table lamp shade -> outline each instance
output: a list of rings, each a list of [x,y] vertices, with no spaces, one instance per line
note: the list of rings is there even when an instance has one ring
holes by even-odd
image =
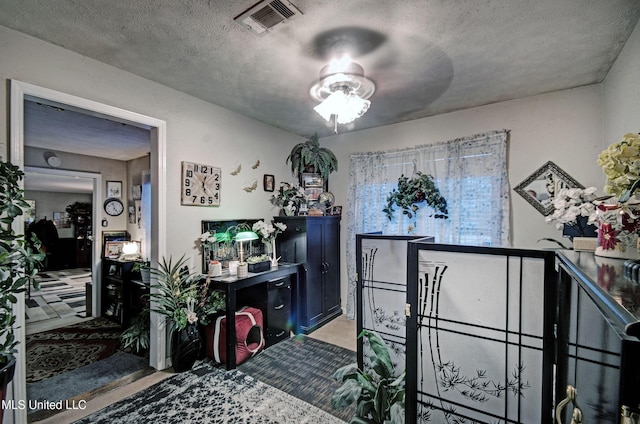
[[[257,234],[255,232],[251,231],[241,231],[236,234],[235,238],[236,242],[238,242],[240,246],[239,252],[240,256],[240,262],[244,262],[244,253],[243,244],[246,240],[247,241],[255,240],[259,238]]]

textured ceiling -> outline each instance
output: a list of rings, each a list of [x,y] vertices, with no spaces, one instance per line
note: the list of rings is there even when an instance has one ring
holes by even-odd
[[[96,1],[76,0],[0,0],[0,24],[141,76],[266,123],[303,136],[332,134],[333,127],[312,111],[316,103],[307,94],[337,40],[353,47],[353,55],[377,86],[369,112],[352,124],[339,127],[339,132],[364,129],[527,96],[599,82],[603,80],[640,17],[640,2],[636,0],[437,0],[374,1],[366,0],[293,0],[303,14],[262,36],[256,36],[232,19],[257,2],[250,0],[227,1],[181,0],[157,0]]]

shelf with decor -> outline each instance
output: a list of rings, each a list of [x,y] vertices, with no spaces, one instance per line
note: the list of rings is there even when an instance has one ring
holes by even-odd
[[[102,316],[118,323],[123,326],[128,324],[130,319],[143,309],[145,296],[149,294],[149,286],[143,283],[139,271],[134,270],[135,266],[139,261],[124,261],[117,259],[103,258],[102,288]]]

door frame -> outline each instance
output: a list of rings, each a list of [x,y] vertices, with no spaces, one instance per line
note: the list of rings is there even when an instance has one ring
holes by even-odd
[[[112,117],[116,120],[150,127],[151,141],[151,237],[148,254],[152,263],[157,263],[159,258],[166,256],[166,193],[164,189],[166,185],[166,122],[162,120],[91,100],[17,80],[11,80],[10,95],[10,142],[9,157],[12,163],[24,170],[24,100],[42,99],[86,111],[93,114]],[[15,309],[17,319],[15,335],[19,343],[17,347],[15,376],[8,388],[7,400],[26,401],[26,367],[24,319],[25,309],[24,294],[20,294]],[[166,332],[158,313],[151,312],[150,365],[157,369],[166,369]],[[18,408],[13,411],[13,422],[27,423],[27,410]],[[14,229],[19,235],[23,233],[24,220],[20,215],[14,224]],[[94,264],[99,263],[100,253],[96,254],[96,247],[100,243],[94,243]],[[96,207],[97,211],[94,222],[101,222],[101,209]],[[99,264],[96,268],[98,273],[100,269]]]

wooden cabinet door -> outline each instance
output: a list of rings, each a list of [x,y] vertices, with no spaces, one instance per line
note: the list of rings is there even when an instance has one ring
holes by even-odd
[[[323,279],[324,275],[323,256],[323,220],[313,219],[307,220],[307,264],[305,284],[308,326],[314,326],[323,316],[325,311],[324,304],[324,288]]]
[[[338,219],[326,219],[323,225],[323,292],[324,308],[325,314],[330,315],[341,308],[340,277],[340,242],[339,237],[340,227]]]

